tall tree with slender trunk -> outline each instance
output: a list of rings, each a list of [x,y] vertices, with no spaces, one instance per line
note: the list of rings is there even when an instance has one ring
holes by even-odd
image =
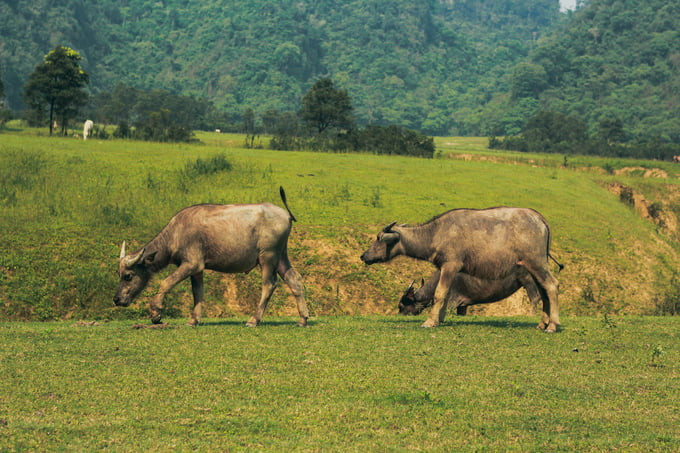
[[[351,129],[354,124],[354,116],[351,114],[353,109],[350,98],[346,90],[336,88],[332,80],[325,78],[317,81],[309,91],[303,96],[302,103],[302,107],[298,113],[303,122],[318,135],[322,134],[326,131],[332,129]]]
[[[45,56],[43,62],[38,64],[24,87],[24,98],[26,102],[32,109],[41,111],[48,110],[49,114],[49,131],[52,136],[55,118],[60,122],[62,135],[66,133],[68,121],[76,115],[79,108],[87,103],[88,95],[85,89],[90,77],[80,66],[81,56],[78,51],[62,46],[58,46]]]

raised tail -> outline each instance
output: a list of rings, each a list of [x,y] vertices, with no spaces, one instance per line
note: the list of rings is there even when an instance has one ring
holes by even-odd
[[[296,217],[293,214],[290,210],[287,203],[287,200],[285,192],[282,186],[280,186],[280,195],[283,202],[289,214],[292,221],[297,221]]]

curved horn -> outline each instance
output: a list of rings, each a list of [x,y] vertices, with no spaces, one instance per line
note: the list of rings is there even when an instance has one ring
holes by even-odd
[[[126,250],[126,243],[124,240],[121,247],[120,257],[118,258],[123,259],[125,257],[126,253],[125,248]]]
[[[395,221],[393,222],[384,228],[383,229],[382,231],[385,232],[390,232],[392,227],[398,223]]]
[[[425,284],[425,282],[424,278],[421,278],[421,286],[422,288]]]
[[[136,264],[141,260],[144,255],[145,249],[142,249],[142,250],[133,255],[126,257],[125,266],[129,268],[133,267]]]
[[[415,280],[413,280],[409,286],[405,291],[404,294],[407,294],[412,291],[414,286]]]

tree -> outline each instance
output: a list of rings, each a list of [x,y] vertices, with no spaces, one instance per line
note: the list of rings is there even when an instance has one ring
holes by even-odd
[[[36,66],[24,88],[24,97],[27,104],[37,111],[44,111],[46,105],[49,112],[49,130],[52,135],[55,116],[61,124],[62,133],[66,134],[67,122],[77,114],[80,107],[86,104],[89,96],[84,89],[89,80],[89,76],[80,66],[81,55],[75,50],[62,46],[58,46],[44,57],[44,61]]]
[[[10,111],[4,108],[4,104],[3,100],[4,94],[4,87],[1,76],[1,71],[0,74],[0,127],[1,129],[10,117]]]
[[[301,120],[308,125],[311,130],[315,130],[318,136],[326,131],[334,128],[348,130],[352,128],[354,124],[354,118],[352,114],[353,109],[350,98],[346,90],[337,89],[331,79],[325,78],[317,81],[309,91],[303,96],[302,103],[302,107],[299,113]]]
[[[617,118],[602,118],[598,124],[598,136],[607,144],[624,142],[626,135],[621,119]]]
[[[511,95],[513,99],[528,97],[537,98],[540,93],[548,87],[548,77],[545,68],[541,65],[526,63],[519,63],[514,67],[511,78]]]
[[[255,134],[256,130],[255,121],[256,118],[255,113],[252,108],[247,108],[244,112],[242,116],[242,126],[243,132],[246,136],[245,143],[246,148],[253,148],[254,144]]]

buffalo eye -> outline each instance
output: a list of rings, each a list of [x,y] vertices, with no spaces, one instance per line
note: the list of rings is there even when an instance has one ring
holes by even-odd
[[[128,282],[132,280],[133,279],[133,275],[131,274],[124,274],[123,276],[123,280]]]

